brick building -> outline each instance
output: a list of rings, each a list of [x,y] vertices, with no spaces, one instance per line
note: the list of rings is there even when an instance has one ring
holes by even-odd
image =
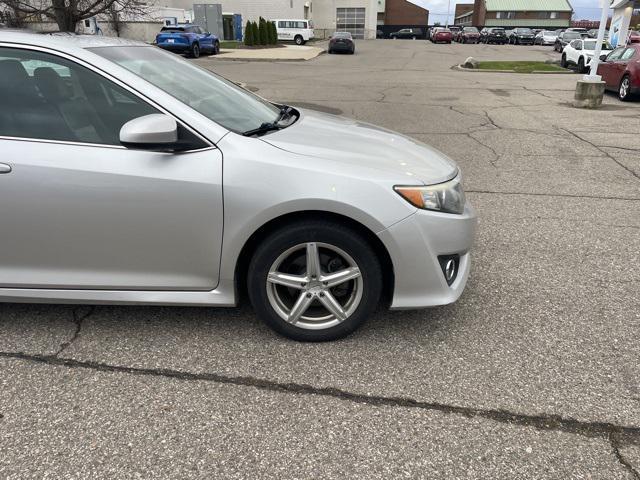
[[[407,0],[386,0],[383,19],[384,25],[428,25],[428,21],[429,11]]]

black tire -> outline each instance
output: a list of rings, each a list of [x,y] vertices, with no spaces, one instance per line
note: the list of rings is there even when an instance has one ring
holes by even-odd
[[[585,73],[586,71],[586,69],[583,57],[580,57],[578,63],[577,68],[579,73]]]
[[[251,302],[259,318],[275,331],[284,336],[295,340],[315,342],[333,340],[347,336],[366,322],[378,305],[382,289],[382,271],[379,260],[373,249],[364,237],[356,231],[340,224],[327,221],[314,221],[310,220],[290,225],[274,232],[261,242],[254,254],[249,265],[247,287]],[[309,242],[323,243],[336,247],[349,255],[360,269],[362,284],[362,295],[359,302],[349,317],[337,324],[323,329],[314,329],[302,328],[287,322],[276,312],[270,303],[267,282],[267,278],[270,268],[283,253],[296,246]],[[298,295],[296,290],[291,294],[293,299]]]
[[[218,41],[216,41],[215,43],[214,41],[213,51],[213,55],[218,55],[220,51],[220,45]]]
[[[327,53],[330,54],[332,54],[333,53],[331,49],[328,49]]]
[[[294,37],[294,41],[296,45],[302,45],[304,44],[304,40],[302,36],[301,35],[297,35]]]
[[[621,80],[620,84],[618,88],[618,96],[619,100],[624,101],[629,101],[632,97],[632,95],[630,89],[631,85],[630,84],[630,79],[629,75],[624,75]],[[626,87],[625,92],[627,93],[623,93],[623,86],[626,81]]]
[[[563,68],[567,68],[568,64],[566,58],[566,54],[563,54],[561,57],[560,66]]]
[[[200,48],[198,43],[193,43],[190,50],[190,56],[193,58],[199,58],[200,54]]]
[[[355,54],[355,48],[351,50],[350,53],[351,55]]]

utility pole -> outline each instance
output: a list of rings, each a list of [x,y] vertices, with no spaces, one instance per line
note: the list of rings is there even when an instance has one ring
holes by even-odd
[[[448,0],[447,15],[446,21],[445,23],[445,27],[448,28],[449,24],[450,6],[451,0]]]

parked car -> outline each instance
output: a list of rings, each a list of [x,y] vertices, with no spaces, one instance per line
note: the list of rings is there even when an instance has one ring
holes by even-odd
[[[493,27],[491,28],[485,28],[481,31],[480,36],[480,43],[491,44],[491,43],[500,44],[506,44],[507,40],[506,34],[504,28],[498,27]]]
[[[587,33],[590,38],[597,38],[599,29],[589,29]],[[609,30],[605,30],[604,39],[608,39],[609,34]]]
[[[330,54],[338,52],[344,52],[352,54],[356,53],[355,52],[355,43],[350,32],[335,32],[331,37],[329,43],[327,52]]]
[[[640,32],[632,30],[630,31],[629,32],[628,44],[635,43],[640,43]]]
[[[423,37],[423,33],[422,29],[416,28],[405,28],[389,34],[389,38],[394,39],[412,39],[414,40]]]
[[[570,65],[576,65],[579,73],[586,73],[590,67],[591,61],[594,57],[597,44],[597,40],[595,39],[587,38],[574,40],[567,44],[563,50],[561,58],[561,67],[566,68]],[[612,51],[612,47],[605,41],[602,46],[601,54],[605,55]]]
[[[298,340],[315,341],[330,340],[348,335],[371,317],[381,298],[388,298],[393,309],[446,305],[459,299],[468,278],[476,218],[464,195],[459,168],[444,154],[412,138],[354,120],[269,102],[210,72],[152,45],[104,36],[59,37],[4,31],[0,31],[0,152],[0,205],[11,206],[0,210],[3,247],[0,251],[0,301],[11,302],[233,306],[238,302],[237,292],[245,288],[258,316],[279,333]]]
[[[287,41],[292,41],[297,45],[302,45],[314,38],[314,31],[312,21],[304,19],[275,19],[273,21],[276,26],[278,40]]]
[[[554,45],[558,37],[558,32],[551,30],[542,30],[537,33],[534,40],[534,44],[541,45]]]
[[[560,33],[554,44],[554,51],[561,52],[568,43],[574,40],[583,38],[580,32],[565,31]]]
[[[589,35],[588,31],[586,28],[578,27],[570,27],[565,30],[565,32],[575,32],[579,33],[582,37],[588,37]]]
[[[617,91],[619,99],[623,101],[629,100],[640,92],[640,43],[636,43],[626,46],[622,46],[615,49],[607,55],[601,55],[601,62],[598,66],[597,74],[600,75],[605,83],[605,88],[609,90]]]
[[[511,33],[508,39],[508,43],[515,45],[533,45],[535,36],[534,32],[529,28],[515,28]]]
[[[220,45],[218,37],[206,31],[197,25],[191,24],[179,24],[175,25],[162,27],[161,31],[156,36],[156,43],[158,47],[176,53],[185,53],[194,58],[198,58],[200,54],[205,52],[217,55],[219,52]]]
[[[376,38],[379,39],[383,39],[384,37],[384,32],[382,30],[378,29],[376,31]]]
[[[452,33],[448,28],[438,27],[432,32],[431,39],[432,43],[448,43],[448,44],[452,43]]]
[[[464,27],[458,34],[458,41],[462,43],[478,43],[480,35],[476,27]]]
[[[462,27],[457,25],[452,25],[444,28],[448,28],[451,31],[452,35],[452,41],[458,41],[457,38],[462,29]]]

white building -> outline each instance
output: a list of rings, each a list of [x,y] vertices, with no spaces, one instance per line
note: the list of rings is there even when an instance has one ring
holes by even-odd
[[[371,39],[376,37],[376,28],[378,21],[378,14],[385,11],[385,2],[381,0],[314,0],[311,9],[311,18],[313,22],[317,37],[326,37],[336,31],[349,31],[356,39],[361,38]]]
[[[336,31],[349,31],[357,38],[375,38],[379,14],[384,14],[385,8],[385,0],[208,0],[157,0],[156,4],[168,7],[179,8],[189,11],[193,9],[193,3],[220,3],[225,18],[237,13],[242,16],[242,25],[246,25],[247,20],[256,21],[261,17],[268,19],[311,19],[315,30],[316,38],[326,38]]]

